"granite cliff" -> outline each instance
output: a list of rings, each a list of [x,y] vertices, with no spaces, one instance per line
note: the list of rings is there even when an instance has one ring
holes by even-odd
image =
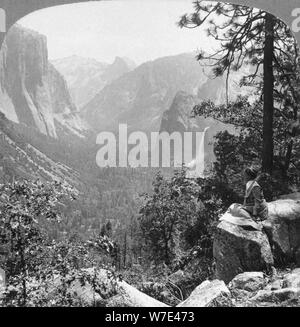
[[[8,119],[35,129],[46,135],[55,138],[59,137],[57,131],[58,126],[63,127],[67,133],[71,133],[78,136],[83,137],[87,129],[87,125],[79,118],[76,107],[72,101],[65,81],[61,74],[49,63],[46,37],[35,32],[18,26],[14,26],[9,31],[0,53],[0,110]]]

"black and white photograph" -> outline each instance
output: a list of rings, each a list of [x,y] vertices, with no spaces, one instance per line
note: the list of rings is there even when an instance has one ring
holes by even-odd
[[[106,322],[139,325],[157,321],[191,323],[196,319],[193,309],[207,307],[300,307],[300,46],[300,4],[295,1],[259,1],[145,0],[78,1],[74,0],[0,0],[0,308],[21,307],[90,307],[107,308]],[[133,315],[117,313],[118,308],[157,308],[147,317],[136,311]]]

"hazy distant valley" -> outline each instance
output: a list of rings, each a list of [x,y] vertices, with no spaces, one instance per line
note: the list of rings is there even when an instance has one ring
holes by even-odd
[[[64,180],[78,189],[83,195],[78,204],[66,214],[72,222],[68,228],[80,229],[83,233],[99,227],[107,219],[119,221],[120,215],[127,219],[135,213],[138,194],[150,189],[154,169],[130,169],[117,170],[113,168],[101,169],[97,167],[95,158],[97,153],[96,134],[102,131],[113,131],[117,133],[119,124],[126,123],[131,131],[165,131],[169,132],[202,131],[208,126],[210,127],[206,141],[206,155],[208,163],[213,160],[213,138],[216,133],[226,129],[234,133],[233,127],[225,125],[212,119],[203,117],[191,118],[191,111],[194,105],[205,99],[210,99],[217,103],[223,103],[226,98],[226,87],[225,78],[211,79],[208,72],[196,61],[195,54],[187,53],[169,57],[165,57],[136,66],[130,59],[117,57],[112,64],[101,63],[96,60],[74,56],[50,62],[48,58],[47,40],[44,36],[16,25],[9,32],[0,54],[0,80],[1,142],[0,157],[1,181],[8,181],[18,178],[49,180]],[[243,71],[231,75],[229,95],[232,100],[243,92],[238,84]]]

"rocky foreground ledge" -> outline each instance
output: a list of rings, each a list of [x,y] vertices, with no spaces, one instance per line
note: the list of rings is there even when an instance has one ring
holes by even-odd
[[[262,223],[263,227],[262,232],[247,226],[240,226],[232,224],[226,221],[222,221],[217,227],[214,240],[214,256],[216,264],[216,278],[224,281],[227,283],[240,273],[252,271],[267,271],[273,266],[283,268],[289,264],[293,264],[297,267],[300,267],[300,200],[283,199],[268,203],[269,211],[269,219]],[[226,215],[231,215],[227,212]]]
[[[221,221],[217,227],[214,240],[214,254],[216,265],[215,280],[205,281],[194,290],[186,300],[180,303],[177,307],[203,307],[226,306],[288,306],[295,305],[300,306],[300,267],[300,246],[300,198],[287,198],[268,203],[269,209],[269,219],[263,223],[264,228],[260,231],[247,226],[241,226],[232,224],[227,221]],[[101,299],[106,306],[121,307],[149,307],[158,306],[163,307],[167,305],[152,298],[136,289],[123,281],[116,282],[115,295],[106,299]],[[292,265],[295,269],[287,269]],[[104,278],[104,272],[99,278]],[[270,271],[274,272],[271,276]]]
[[[287,270],[286,266],[300,267],[300,200],[292,196],[268,203],[269,211],[269,219],[263,223],[264,227],[261,231],[246,227],[232,224],[226,221],[221,221],[217,227],[214,239],[214,254],[216,266],[215,281],[205,281],[194,290],[186,300],[180,303],[178,307],[240,306],[289,306],[295,304],[300,306],[300,269]],[[106,306],[119,307],[163,307],[167,305],[154,299],[131,286],[124,281],[118,281],[115,285],[115,295],[103,300]],[[269,272],[273,270],[273,274],[270,278]],[[104,278],[104,271],[99,278]],[[274,265],[278,272],[274,273]]]
[[[284,272],[278,272],[271,277],[260,271],[245,272],[237,275],[227,284],[223,281],[217,279],[210,281],[206,280],[195,289],[187,299],[177,305],[177,307],[246,307],[281,306],[300,306],[300,268],[291,270],[286,269]],[[95,293],[89,285],[81,286],[79,282],[75,282],[72,287],[72,291],[87,305],[94,306],[119,307],[167,307],[169,306],[141,292],[124,281],[117,281],[113,287],[113,292],[111,292],[112,285],[107,276],[107,271],[100,269],[98,277],[103,283],[107,285],[108,293],[115,293],[111,296],[101,296]]]
[[[216,280],[204,282],[193,291],[188,299],[178,305],[178,307],[215,307],[219,306],[228,307],[240,307],[289,306],[300,306],[300,268],[295,270],[274,276],[272,278],[268,277],[261,272],[247,272],[237,275],[227,286],[224,281]]]
[[[250,306],[300,306],[300,198],[287,198],[269,203],[269,219],[263,223],[264,228],[257,230],[247,226],[236,225],[223,220],[217,225],[214,241],[214,254],[216,266],[215,279],[211,281],[205,281],[194,290],[187,299],[177,305],[180,307]],[[106,291],[104,294],[95,291],[90,283],[83,286],[80,280],[75,280],[69,290],[86,305],[93,306],[124,307],[166,307],[169,306],[141,292],[124,281],[117,278],[112,281],[109,272],[103,269],[92,269],[85,269],[84,273],[96,277]],[[54,278],[49,289],[49,297],[59,283],[59,278]]]

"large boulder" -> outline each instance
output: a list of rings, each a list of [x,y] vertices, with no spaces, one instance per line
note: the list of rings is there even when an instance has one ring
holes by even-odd
[[[259,291],[255,296],[250,299],[251,302],[263,302],[274,303],[283,302],[285,301],[297,299],[300,295],[300,289],[296,288],[285,288],[281,289],[272,291],[264,290]]]
[[[199,285],[191,294],[187,299],[179,304],[178,307],[208,307],[214,305],[215,301],[222,300],[222,298],[230,298],[230,292],[223,281],[217,280],[212,281],[206,281]]]
[[[252,229],[247,229],[241,226],[235,225],[226,221],[222,221],[217,227],[214,239],[213,251],[216,264],[216,278],[224,281],[228,283],[237,275],[244,272],[255,271],[262,271],[267,269],[273,265],[273,257],[268,239],[265,233]]]
[[[283,276],[283,287],[290,288],[298,288],[300,292],[300,270],[299,268],[292,271],[293,272],[288,273]]]
[[[106,290],[104,295],[102,290],[101,294],[103,299],[102,304],[106,306],[131,307],[167,307],[169,306],[151,297],[125,282],[124,280],[120,280],[118,277],[112,278],[110,272],[104,269],[97,269],[92,268],[84,270],[92,275],[96,275],[98,282],[100,281],[100,285],[103,285],[102,289]],[[89,294],[92,295],[93,291]]]
[[[265,288],[265,290],[269,291],[273,291],[282,289],[283,285],[283,280],[281,278],[277,278],[279,279],[276,279],[270,282]]]
[[[151,297],[125,282],[118,277],[113,275],[110,271],[103,269],[89,268],[81,270],[82,275],[80,275],[72,281],[72,282],[68,287],[68,292],[71,297],[77,299],[82,305],[89,306],[101,306],[134,307],[166,307],[169,306]],[[54,276],[54,277],[50,284],[48,294],[51,298],[58,292],[61,285],[61,280],[60,276]],[[85,276],[85,283],[81,276]]]
[[[250,224],[236,222],[237,218],[233,216],[228,212],[220,219],[220,223],[217,227],[214,242],[214,255],[216,262],[216,278],[229,282],[234,277],[242,272],[251,271],[260,271],[264,270],[275,263],[276,266],[283,266],[290,262],[295,262],[300,268],[300,201],[291,199],[291,195],[286,198],[268,203],[269,214],[269,218],[262,223],[263,229],[261,230]],[[292,197],[297,199],[297,195]]]
[[[263,302],[269,306],[274,305],[290,306],[294,302],[299,304],[300,296],[300,269],[294,269],[294,270],[275,276],[275,280],[268,284],[264,289],[259,291],[255,294],[249,299],[251,303],[261,307]]]
[[[116,286],[117,295],[114,296],[108,299],[107,300],[105,305],[108,307],[167,307],[169,306],[157,300],[138,290],[124,281],[119,281]]]
[[[250,292],[254,292],[264,288],[266,282],[264,278],[264,274],[261,272],[246,272],[236,276],[230,283],[229,286],[230,288],[244,290]]]
[[[263,223],[265,226],[272,245],[274,257],[276,265],[283,265],[290,261],[295,262],[300,268],[300,201],[288,199],[282,199],[268,203],[269,213],[269,219]]]

